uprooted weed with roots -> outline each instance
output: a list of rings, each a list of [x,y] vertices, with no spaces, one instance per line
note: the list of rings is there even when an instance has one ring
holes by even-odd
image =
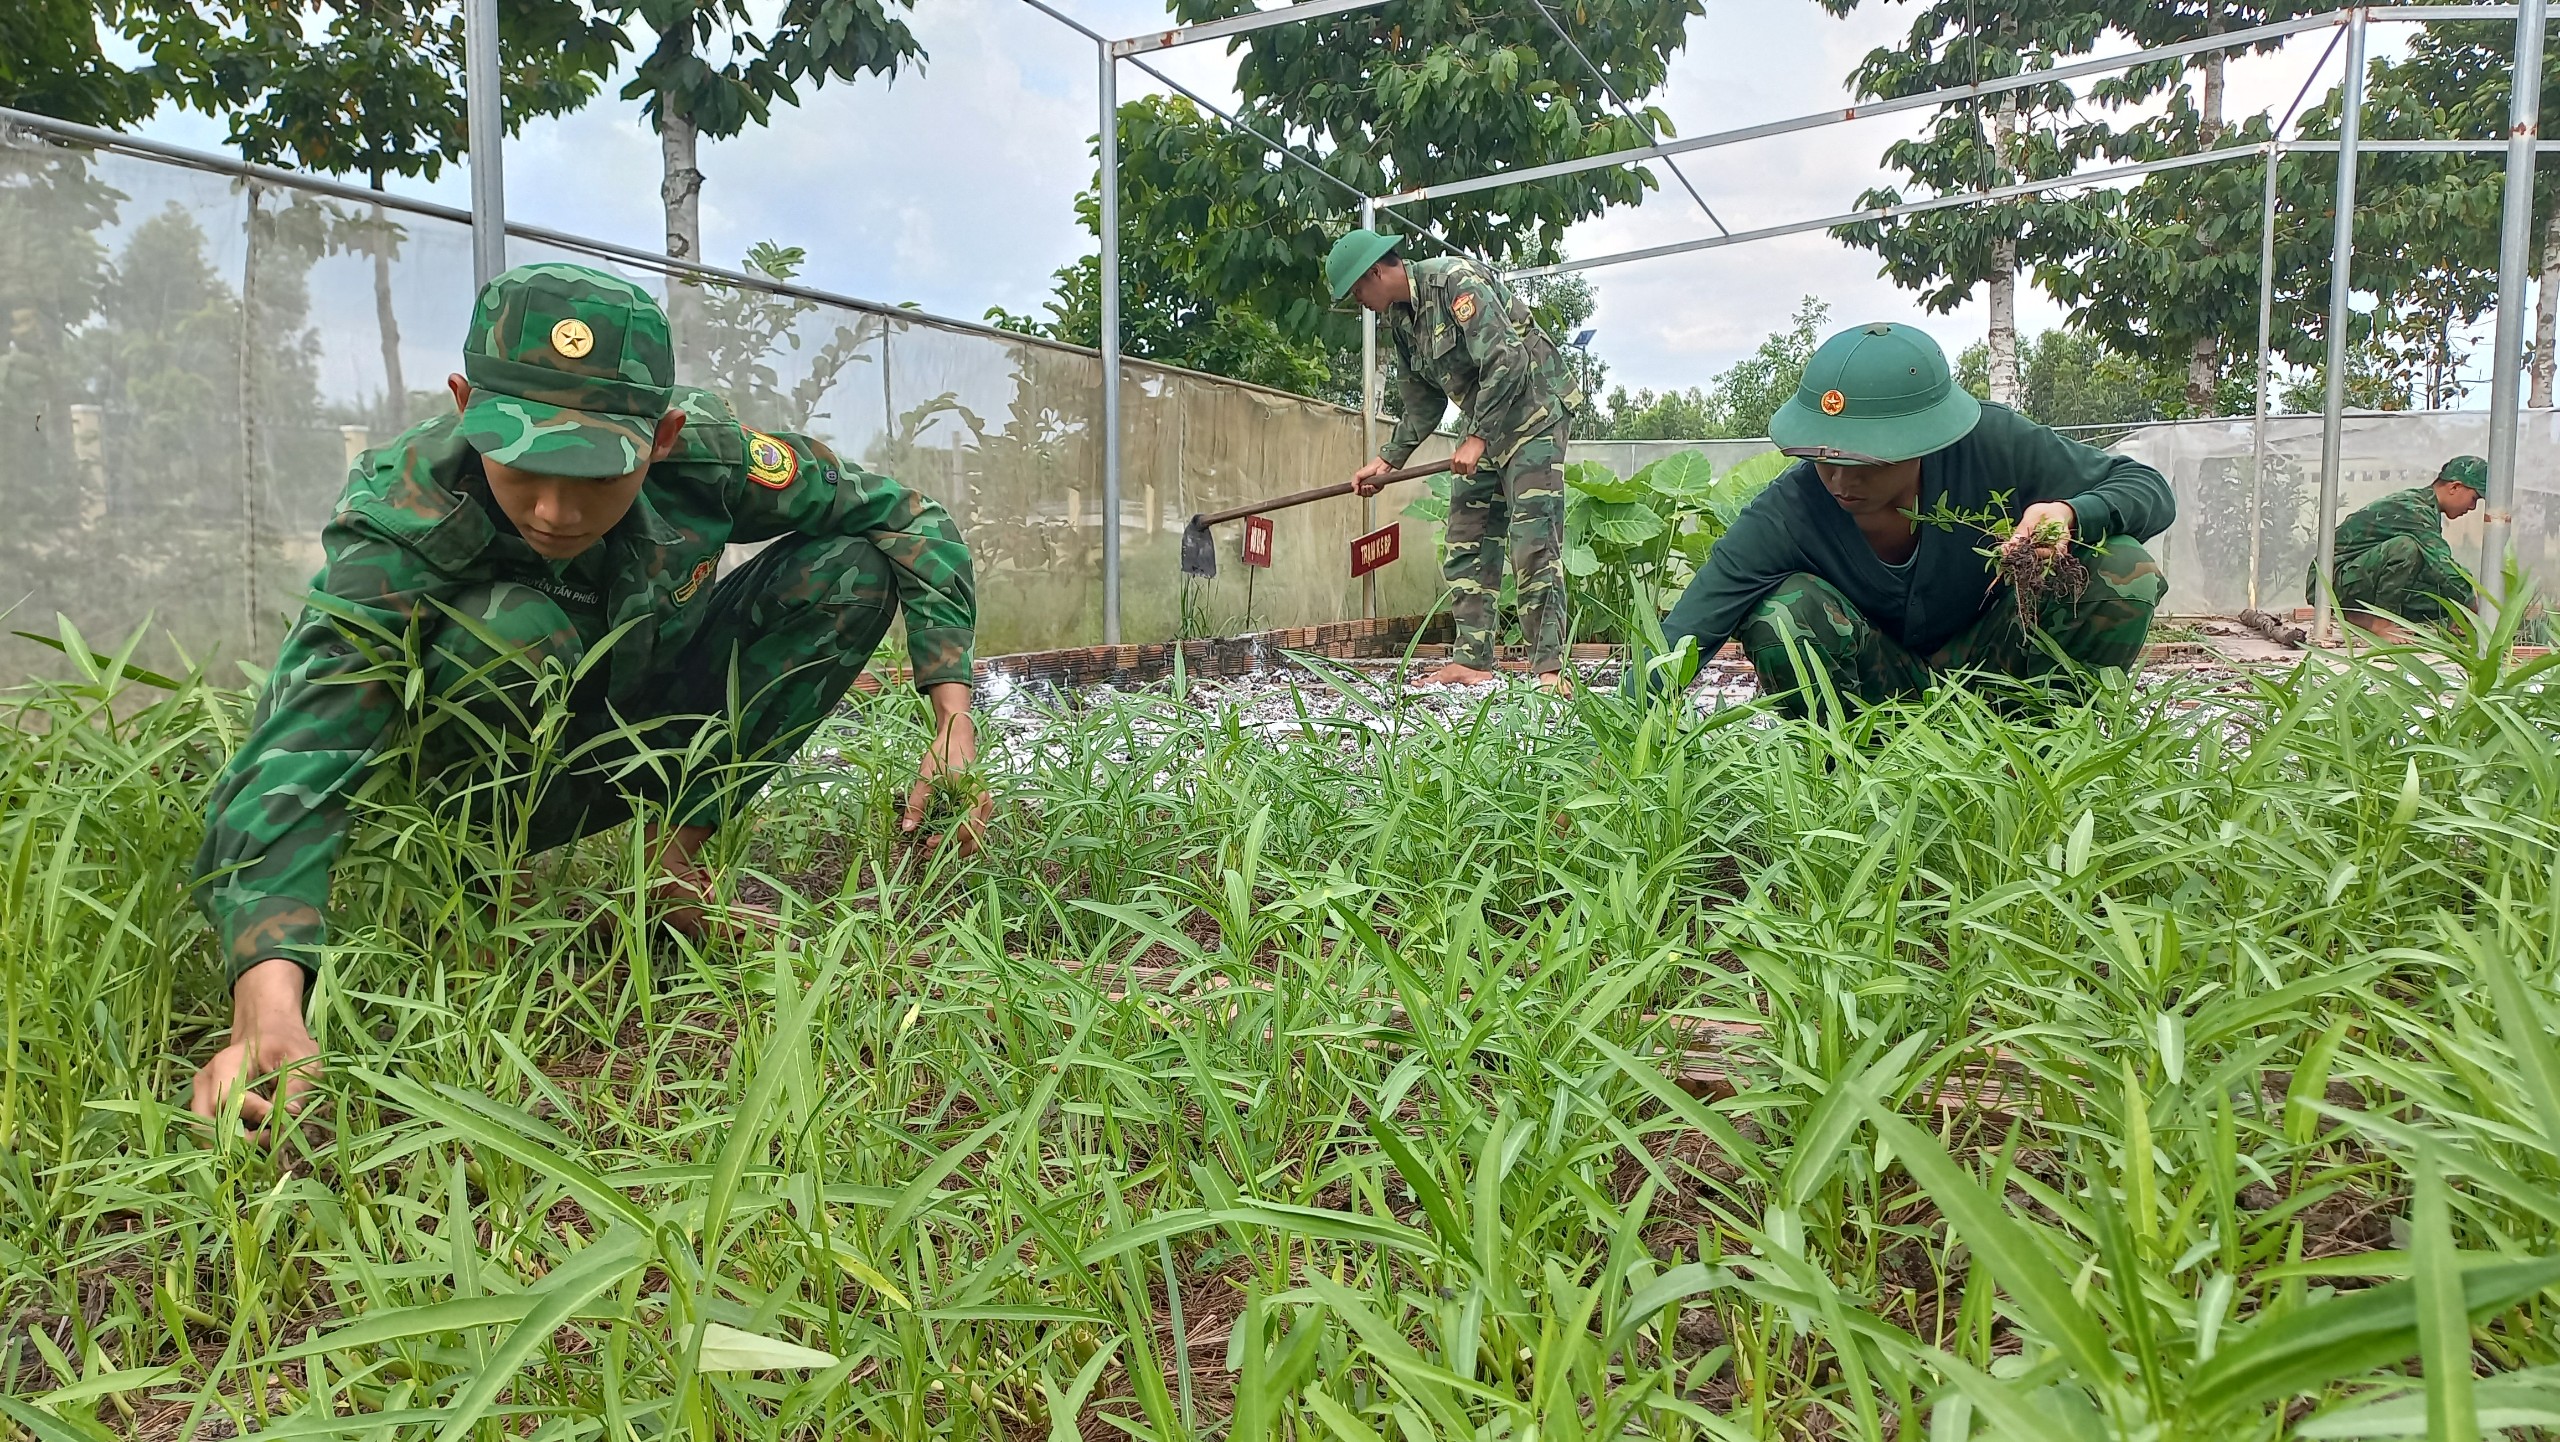
[[[1991,541],[1976,552],[1994,561],[1994,590],[2008,585],[2021,628],[2033,632],[2049,602],[2076,600],[2085,592],[2089,579],[2089,568],[2073,551],[2080,544],[2061,522],[2047,518],[2022,536],[2007,510],[2008,493],[1993,493],[1990,506],[1977,513],[1952,508],[1942,495],[1931,510],[1911,513],[1915,523],[1973,531]]]
[[[1510,691],[1443,718],[1348,674],[1310,673],[1295,724],[1270,735],[1168,690],[994,712],[983,773],[1001,808],[981,861],[900,846],[874,813],[910,781],[927,720],[913,697],[858,697],[712,856],[782,911],[780,930],[690,944],[650,928],[647,858],[628,829],[537,859],[415,803],[376,800],[334,899],[340,930],[312,1001],[325,1104],[267,1149],[191,1123],[172,1104],[223,1020],[222,969],[184,893],[206,780],[239,737],[243,696],[188,675],[151,697],[108,662],[17,692],[19,725],[1,734],[0,1432],[22,1437],[1022,1437],[2232,1437],[2417,1435],[2435,1418],[2549,1414],[2560,1250],[2560,692],[2493,633],[2243,680],[2108,681],[2026,725],[1957,690],[1827,723]],[[455,883],[496,870],[512,905],[486,906]]]

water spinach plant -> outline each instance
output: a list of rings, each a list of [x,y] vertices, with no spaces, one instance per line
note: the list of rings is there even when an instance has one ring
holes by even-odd
[[[341,936],[313,999],[326,1103],[267,1147],[191,1123],[173,1104],[221,1018],[221,970],[184,892],[206,779],[241,736],[243,694],[193,671],[143,676],[66,635],[73,676],[17,688],[0,759],[0,1433],[16,1438],[1332,1438],[2315,1438],[2488,1435],[2560,1416],[2560,691],[2496,629],[2253,676],[2151,675],[2021,721],[1961,690],[1832,721],[1508,691],[1448,714],[1316,661],[1283,721],[1179,689],[996,705],[984,778],[1001,810],[980,861],[904,845],[875,813],[910,774],[926,723],[911,698],[859,697],[720,851],[733,885],[782,921],[691,946],[655,931],[645,855],[628,831],[536,858],[386,788],[337,892]]]

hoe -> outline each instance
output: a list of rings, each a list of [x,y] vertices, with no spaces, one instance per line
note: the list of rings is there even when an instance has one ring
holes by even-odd
[[[1194,515],[1185,527],[1180,546],[1180,571],[1185,576],[1213,578],[1217,575],[1217,560],[1209,527],[1220,523],[1354,493],[1355,483],[1344,482],[1290,494],[1266,502],[1243,505],[1212,513]],[[1375,479],[1378,486],[1429,476],[1450,469],[1446,459],[1437,462],[1395,470]]]

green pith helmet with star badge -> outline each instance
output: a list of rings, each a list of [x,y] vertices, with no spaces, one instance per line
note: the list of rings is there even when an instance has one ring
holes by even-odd
[[[2488,470],[2485,459],[2477,456],[2464,455],[2452,458],[2443,464],[2436,478],[2438,482],[2450,482],[2465,486],[2476,492],[2486,493]]]
[[[625,476],[648,464],[657,424],[671,404],[673,361],[669,320],[655,299],[631,283],[590,266],[541,262],[512,268],[492,279],[478,295],[464,349],[464,376],[472,391],[461,421],[462,438],[485,458],[535,474],[594,479]]]
[[[1333,300],[1338,303],[1349,296],[1355,284],[1379,261],[1392,254],[1401,243],[1401,238],[1366,229],[1354,229],[1343,236],[1332,246],[1325,263],[1326,280]]]
[[[1930,454],[1964,438],[1980,419],[1980,402],[1954,382],[1942,349],[1926,333],[1902,324],[1876,323],[1846,330],[1825,340],[1809,360],[1796,393],[1769,421],[1770,437],[1784,454],[1847,464],[1887,464]]]

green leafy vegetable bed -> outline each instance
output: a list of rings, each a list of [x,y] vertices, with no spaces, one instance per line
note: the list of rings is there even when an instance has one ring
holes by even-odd
[[[2560,1419],[2560,999],[2560,709],[2545,668],[2408,651],[2220,686],[2176,678],[2021,722],[1958,692],[1835,728],[1526,691],[1425,711],[1348,672],[1315,678],[1298,730],[1159,692],[1017,716],[983,771],[1000,816],[979,863],[909,846],[886,819],[923,738],[911,700],[861,701],[723,848],[741,892],[784,909],[780,936],[690,948],[648,926],[630,832],[535,861],[384,790],[338,892],[342,942],[315,1000],[327,1105],[272,1149],[216,1137],[172,1109],[221,1022],[220,972],[183,893],[207,779],[241,731],[243,697],[194,677],[23,688],[0,742],[0,1434],[47,1438],[267,1434],[300,1437],[2094,1437],[2457,1436]]]

